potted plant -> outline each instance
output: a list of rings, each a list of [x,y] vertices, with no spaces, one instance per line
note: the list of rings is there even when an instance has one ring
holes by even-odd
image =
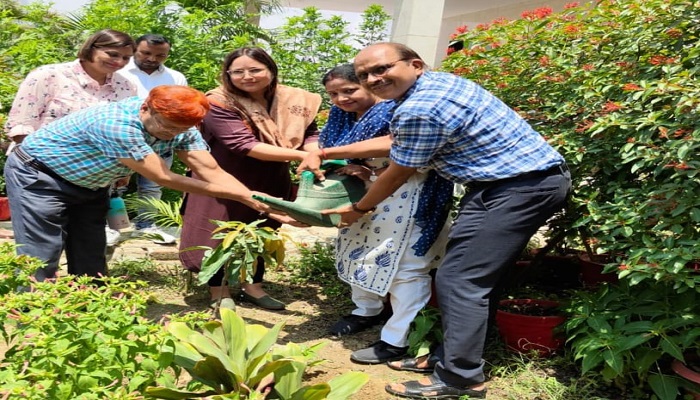
[[[499,307],[496,312],[496,323],[501,337],[504,341],[508,349],[522,353],[536,352],[541,357],[549,356],[561,349],[564,343],[564,338],[555,330],[567,320],[559,310],[560,303],[552,300],[524,299],[507,299],[499,301]]]
[[[0,221],[5,221],[10,220],[11,216],[10,213],[9,202],[6,194],[6,190],[4,174],[0,174]],[[5,163],[7,157],[5,153],[6,151],[6,146],[0,144],[0,171],[3,171]]]
[[[685,363],[675,358],[671,364],[671,369],[678,375],[690,383],[687,385],[683,385],[688,393],[696,400],[700,400],[700,356],[696,353],[688,353],[684,355]]]

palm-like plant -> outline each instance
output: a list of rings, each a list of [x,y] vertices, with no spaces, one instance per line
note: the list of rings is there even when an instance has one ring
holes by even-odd
[[[273,348],[284,323],[277,324],[271,329],[255,324],[248,325],[233,310],[221,309],[221,319],[205,323],[202,332],[196,332],[180,321],[169,324],[168,331],[175,337],[166,343],[163,349],[164,356],[169,357],[176,367],[185,369],[194,380],[208,387],[206,391],[198,392],[162,387],[149,387],[146,392],[155,398],[168,399],[208,398],[215,399],[288,399],[299,400],[328,399],[335,400],[346,399],[361,388],[368,380],[368,376],[360,372],[349,372],[324,383],[304,387],[302,381],[304,369],[318,363],[314,356],[323,344],[318,344],[306,350],[292,343],[280,348]]]

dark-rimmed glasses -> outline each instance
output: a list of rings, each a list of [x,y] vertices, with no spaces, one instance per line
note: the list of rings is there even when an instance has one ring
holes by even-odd
[[[370,75],[377,77],[382,77],[392,68],[398,63],[402,61],[407,61],[408,59],[402,58],[391,63],[386,64],[377,66],[369,69],[358,74],[357,75],[358,79],[362,82],[366,82]]]

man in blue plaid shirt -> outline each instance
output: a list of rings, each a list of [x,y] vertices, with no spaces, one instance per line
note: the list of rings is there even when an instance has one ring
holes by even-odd
[[[8,157],[5,168],[6,185],[9,198],[18,253],[36,257],[47,263],[34,274],[38,281],[55,278],[61,253],[65,249],[70,274],[98,277],[105,273],[106,263],[105,248],[106,242],[104,226],[109,203],[108,190],[113,183],[127,178],[134,171],[163,186],[182,191],[236,200],[262,212],[270,211],[267,206],[252,199],[252,192],[235,178],[221,169],[208,151],[208,147],[195,127],[209,111],[209,104],[203,93],[185,86],[165,85],[153,89],[145,100],[134,97],[117,102],[85,109],[48,124],[27,137]],[[192,179],[172,172],[162,159],[174,153],[203,180]],[[282,222],[289,222],[289,217],[273,216]]]
[[[465,396],[483,399],[486,395],[483,352],[489,315],[489,298],[508,266],[513,263],[534,233],[556,212],[563,208],[571,185],[570,175],[563,158],[514,111],[490,93],[471,81],[450,74],[428,71],[424,62],[414,50],[397,43],[379,43],[363,49],[355,59],[356,74],[365,87],[381,98],[396,100],[397,104],[391,124],[391,136],[313,152],[300,167],[313,170],[319,175],[318,166],[322,158],[344,158],[350,153],[355,156],[370,157],[390,156],[391,164],[378,178],[361,200],[351,206],[325,211],[342,215],[341,227],[352,224],[391,194],[421,167],[433,168],[443,177],[468,187],[451,230],[446,255],[436,275],[437,295],[443,318],[444,342],[433,357],[389,362],[390,367],[398,370],[433,371],[432,375],[420,380],[390,384],[385,388],[390,393],[401,397],[455,399]]]

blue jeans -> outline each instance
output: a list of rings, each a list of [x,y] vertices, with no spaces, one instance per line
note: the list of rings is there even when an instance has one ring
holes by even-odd
[[[137,179],[137,193],[139,199],[160,199],[162,195],[161,186],[154,182],[138,174]],[[149,219],[138,217],[135,220],[135,225],[136,229],[142,229],[154,226],[154,222]],[[172,165],[173,161],[173,157],[163,158],[169,169]],[[143,215],[150,209],[139,208],[139,215]]]

